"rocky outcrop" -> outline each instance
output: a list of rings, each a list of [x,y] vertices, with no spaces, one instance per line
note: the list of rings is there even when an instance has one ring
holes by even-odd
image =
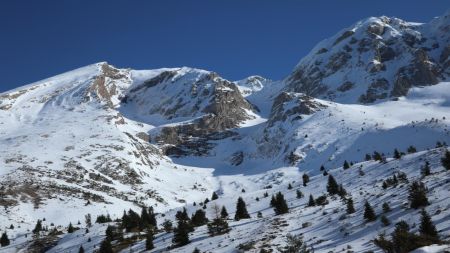
[[[424,49],[421,49],[416,50],[412,64],[402,68],[397,72],[396,77],[391,95],[396,97],[406,95],[409,89],[413,86],[424,86],[437,84],[439,79],[438,78],[441,72],[439,67],[428,56]]]
[[[405,95],[411,87],[416,86],[432,85],[448,78],[450,62],[449,58],[450,50],[448,46],[450,39],[450,19],[447,14],[426,24],[409,23],[396,18],[380,17],[363,20],[344,30],[329,39],[322,41],[304,58],[300,62],[286,79],[286,91],[304,93],[310,96],[331,100],[343,103],[372,103],[377,101]]]
[[[192,79],[191,72],[180,74],[180,70],[164,71],[150,80],[135,88],[127,95],[126,104],[137,103],[141,104],[148,101],[148,99],[139,97],[139,94],[154,93],[151,91],[164,91],[162,103],[151,103],[148,107],[150,114],[161,114],[169,120],[185,117],[191,117],[195,119],[189,121],[163,126],[150,138],[164,147],[165,154],[178,156],[191,154],[196,155],[204,155],[214,146],[208,142],[215,139],[226,138],[235,135],[231,130],[243,122],[253,118],[249,112],[256,112],[256,108],[243,97],[236,84],[221,78],[214,72],[200,72]]]
[[[326,106],[318,102],[311,97],[303,94],[297,93],[293,93],[283,92],[275,98],[273,104],[267,126],[271,127],[277,122],[281,121],[285,121],[289,118],[296,117],[292,119],[294,120],[302,119],[302,115],[310,115],[319,110],[326,107]]]
[[[113,101],[113,97],[119,95],[120,91],[118,90],[120,89],[117,85],[118,82],[125,83],[130,82],[129,76],[126,70],[117,69],[110,65],[106,63],[101,63],[99,67],[100,67],[100,74],[94,78],[92,84],[86,91],[85,97],[85,101],[89,101],[92,98],[96,98],[105,103],[111,108],[118,104]]]
[[[370,85],[365,94],[361,95],[359,99],[359,102],[364,103],[372,103],[376,101],[378,99],[383,99],[387,98],[388,95],[389,83],[386,79],[377,79],[377,80],[370,84]]]

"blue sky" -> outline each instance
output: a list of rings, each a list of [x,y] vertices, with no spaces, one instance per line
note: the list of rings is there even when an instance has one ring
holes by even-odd
[[[0,92],[95,62],[106,61],[118,67],[129,67],[137,69],[188,66],[212,70],[231,80],[235,80],[256,74],[273,79],[280,79],[286,76],[300,59],[318,42],[361,19],[370,16],[395,16],[409,21],[426,22],[435,16],[443,14],[450,6],[449,0],[406,1],[318,0],[310,1],[222,0],[194,1],[154,0],[150,1],[138,0],[109,1],[97,0],[52,0],[27,1],[19,0],[2,0],[0,4]]]

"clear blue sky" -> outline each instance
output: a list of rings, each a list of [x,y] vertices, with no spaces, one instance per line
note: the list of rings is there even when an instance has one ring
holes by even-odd
[[[0,92],[95,62],[106,61],[116,66],[143,69],[166,67],[188,66],[212,70],[231,80],[240,79],[250,75],[257,74],[273,79],[280,79],[286,76],[300,59],[318,42],[362,18],[381,15],[394,16],[411,21],[426,22],[435,16],[443,14],[450,6],[449,0],[404,1],[392,0],[363,1],[359,0],[317,0],[305,1],[275,0],[271,1],[261,0],[178,0],[125,0],[121,1],[107,0],[41,0],[37,1],[1,0],[0,5]]]

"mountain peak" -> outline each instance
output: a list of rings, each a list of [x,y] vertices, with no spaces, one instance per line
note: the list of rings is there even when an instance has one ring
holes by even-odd
[[[347,28],[342,30],[332,37],[321,42],[305,57],[301,60],[294,70],[286,79],[287,89],[292,91],[305,93],[309,95],[344,103],[371,103],[406,95],[410,87],[436,84],[440,80],[448,78],[447,67],[449,32],[445,31],[450,26],[450,21],[445,18],[435,19],[431,22],[426,24],[411,23],[399,19],[382,16],[364,19]]]

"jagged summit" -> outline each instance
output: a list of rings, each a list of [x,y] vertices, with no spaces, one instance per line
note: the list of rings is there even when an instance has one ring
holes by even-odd
[[[383,16],[368,18],[358,22],[348,28],[344,29],[332,37],[321,42],[305,57],[300,61],[286,81],[288,90],[305,93],[314,96],[345,103],[371,103],[405,95],[411,87],[431,85],[448,78],[448,45],[449,37],[448,28],[450,22],[446,16],[434,19],[426,24],[422,24],[407,22],[397,18],[390,18]]]

